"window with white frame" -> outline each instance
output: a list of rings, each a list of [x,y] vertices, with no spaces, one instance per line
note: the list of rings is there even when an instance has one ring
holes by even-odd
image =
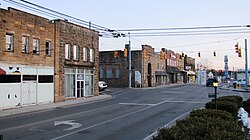
[[[71,46],[69,44],[65,44],[65,59],[70,59],[71,58],[71,54],[70,56],[71,52]]]
[[[83,47],[83,61],[87,61],[88,54],[87,49],[86,47]]]
[[[51,54],[51,41],[46,41],[45,48],[45,54],[48,56],[52,55]]]
[[[8,33],[6,33],[6,51],[12,51],[10,52],[14,51],[14,34]]]
[[[90,62],[94,62],[94,49],[90,49]]]
[[[79,58],[79,47],[76,45],[74,45],[73,48],[73,58],[74,60],[78,60]]]
[[[35,39],[34,37],[33,42],[33,53],[38,55],[40,50],[39,39]]]
[[[29,53],[29,38],[26,36],[22,36],[22,53]]]

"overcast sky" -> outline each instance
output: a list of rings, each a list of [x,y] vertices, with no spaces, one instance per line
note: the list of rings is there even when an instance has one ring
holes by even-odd
[[[55,0],[51,1],[41,0],[27,0],[40,5],[63,13],[69,15],[112,29],[118,30],[123,29],[150,28],[172,28],[195,27],[203,27],[235,25],[246,25],[250,24],[250,7],[250,0],[209,0],[205,1],[197,0],[70,0]],[[228,55],[230,69],[237,69],[245,67],[245,52],[244,50],[242,59],[238,57],[234,50],[234,46],[238,41],[243,50],[245,49],[244,40],[245,38],[249,38],[249,33],[238,33],[219,35],[180,36],[148,37],[133,37],[133,33],[131,33],[132,50],[136,50],[141,49],[141,44],[146,44],[151,45],[157,52],[162,48],[170,49],[178,53],[183,52],[189,56],[194,57],[198,63],[202,59],[208,59],[211,63],[212,68],[219,69],[223,69],[224,65],[223,61],[224,55]],[[125,44],[128,43],[128,38],[100,38],[100,50],[123,50]],[[28,10],[8,3],[6,1],[0,0],[1,4],[1,8],[12,7],[26,11]],[[201,58],[198,57],[198,52],[201,52]],[[214,51],[216,52],[216,57],[212,56]],[[33,13],[35,12],[29,11],[27,11]]]

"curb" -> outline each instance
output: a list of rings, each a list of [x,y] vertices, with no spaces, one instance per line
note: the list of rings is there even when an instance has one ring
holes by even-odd
[[[100,96],[95,96],[83,99],[67,100],[62,102],[52,103],[45,104],[41,104],[26,106],[18,106],[14,108],[12,108],[0,110],[0,117],[5,117],[13,115],[23,114],[25,113],[40,112],[45,111],[51,109],[63,107],[72,107],[74,106],[88,104],[101,101],[107,100],[112,98],[112,96],[108,95],[98,95]]]

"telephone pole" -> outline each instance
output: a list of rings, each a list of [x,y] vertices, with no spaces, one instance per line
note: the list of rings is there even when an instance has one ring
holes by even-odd
[[[129,88],[131,88],[131,45],[130,36],[130,32],[128,33],[129,35],[129,42],[128,53],[129,53],[128,57],[129,65]]]
[[[245,75],[246,83],[246,87],[248,90],[248,85],[249,81],[248,78],[248,61],[247,48],[247,39],[245,39]]]

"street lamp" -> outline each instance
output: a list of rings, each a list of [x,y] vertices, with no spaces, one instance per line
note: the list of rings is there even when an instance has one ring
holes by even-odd
[[[215,90],[215,108],[217,111],[217,92],[218,82],[214,82],[213,85],[213,86]]]

